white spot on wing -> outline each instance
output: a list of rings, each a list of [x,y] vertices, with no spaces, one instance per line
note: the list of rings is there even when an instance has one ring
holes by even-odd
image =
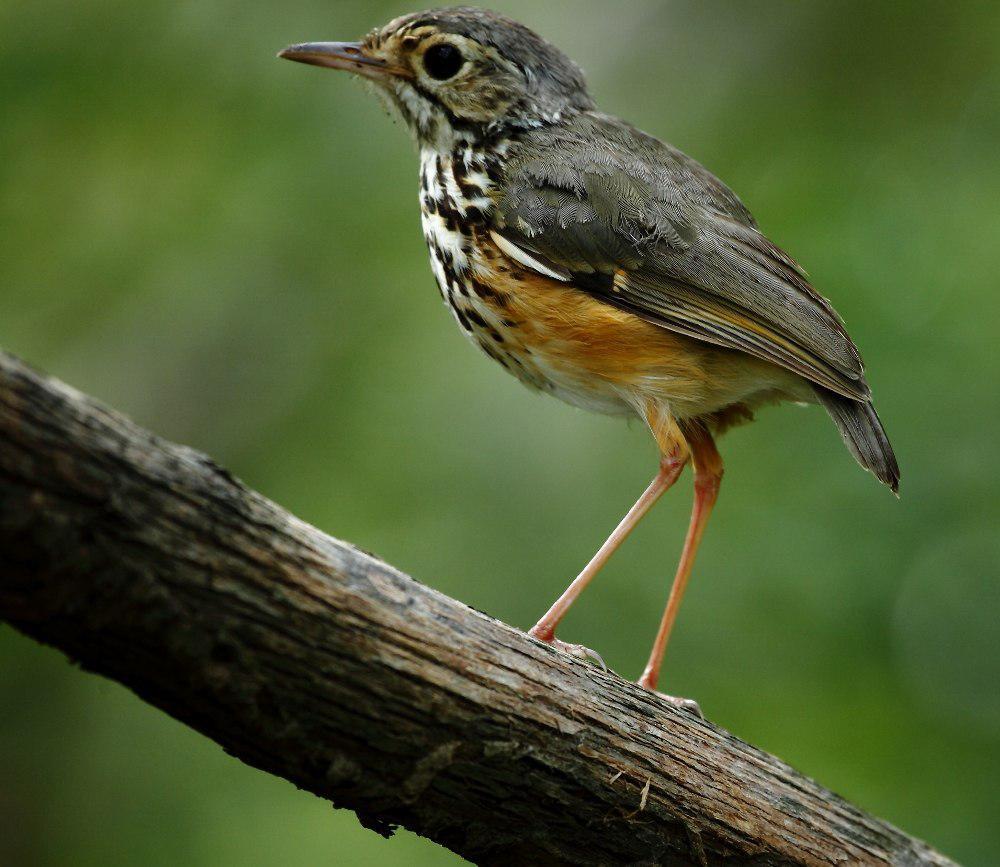
[[[531,256],[521,248],[511,242],[495,231],[491,230],[490,235],[494,242],[502,252],[522,265],[543,275],[564,282],[569,282],[569,277],[564,273],[557,272]]]

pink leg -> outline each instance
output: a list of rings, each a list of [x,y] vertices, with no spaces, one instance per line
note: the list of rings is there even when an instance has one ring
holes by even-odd
[[[687,459],[686,453],[683,458],[663,458],[657,475],[643,494],[622,520],[615,530],[577,577],[531,630],[529,635],[578,655],[585,655],[583,649],[560,642],[555,638],[555,630],[573,603],[644,516],[658,500],[674,483],[682,471]]]
[[[699,425],[684,431],[690,446],[694,470],[695,498],[689,527],[682,554],[658,632],[646,667],[638,683],[649,690],[655,691],[666,646],[684,594],[702,535],[717,497],[723,472],[722,461],[707,430]]]

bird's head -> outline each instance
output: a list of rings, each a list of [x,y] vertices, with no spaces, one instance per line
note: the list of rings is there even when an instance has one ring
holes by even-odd
[[[322,42],[294,45],[282,51],[279,56],[300,62],[352,72],[373,82],[401,114],[422,146],[449,151],[458,141],[474,141],[512,129],[529,128],[552,123],[573,112],[593,108],[582,71],[559,50],[521,24],[498,14],[478,8],[453,7],[405,15],[373,31],[362,42]]]

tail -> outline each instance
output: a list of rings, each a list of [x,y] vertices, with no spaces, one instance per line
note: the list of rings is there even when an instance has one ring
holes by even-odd
[[[836,394],[821,387],[814,387],[819,400],[836,424],[848,448],[862,467],[870,471],[894,492],[898,492],[900,472],[891,444],[872,404],[865,400],[855,400]]]

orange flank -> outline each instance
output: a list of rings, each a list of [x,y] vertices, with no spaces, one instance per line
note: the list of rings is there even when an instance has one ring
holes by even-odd
[[[515,373],[530,385],[587,408],[617,414],[636,414],[647,421],[664,455],[673,451],[666,444],[676,442],[674,420],[701,418],[717,431],[751,418],[754,407],[781,399],[810,400],[810,394],[793,373],[743,353],[715,346],[669,330],[591,296],[576,287],[526,269],[508,258],[487,239],[477,239],[476,267],[481,280],[494,290],[479,299],[503,324],[504,352],[516,360]]]

